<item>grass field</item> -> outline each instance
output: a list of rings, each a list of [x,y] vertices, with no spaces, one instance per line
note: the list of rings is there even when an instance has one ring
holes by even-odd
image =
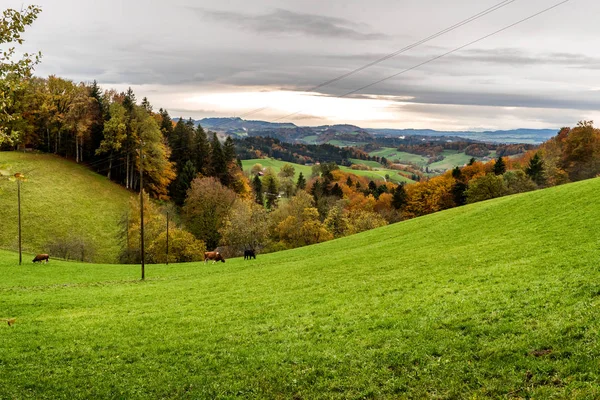
[[[18,152],[0,152],[0,162],[10,173],[21,172],[26,174],[27,180],[21,186],[22,211],[23,249],[32,252],[42,252],[48,242],[54,239],[79,237],[92,244],[96,253],[94,259],[103,262],[114,262],[120,248],[118,237],[118,222],[122,215],[127,210],[130,193],[120,186],[80,165],[68,160],[48,154],[26,154]],[[17,211],[17,186],[15,182],[9,182],[6,178],[0,181],[0,220],[2,224],[0,231],[0,248],[9,249],[17,249],[18,244]]]
[[[17,318],[15,326],[0,325],[0,385],[3,398],[303,398],[472,398],[594,399],[600,397],[600,334],[599,204],[600,180],[596,179],[457,208],[318,245],[260,256],[254,261],[228,260],[225,264],[207,265],[199,263],[147,266],[147,280],[140,283],[138,266],[90,265],[52,261],[47,265],[15,265],[15,254],[0,250],[0,318]]]
[[[261,164],[264,167],[271,167],[277,174],[284,164],[291,164],[295,169],[295,180],[301,171],[307,179],[311,177],[313,167],[271,159],[251,159],[249,160],[242,160],[243,170],[249,172],[252,166],[257,163]],[[398,171],[384,168],[379,164],[375,162],[379,167],[377,171],[368,171],[354,170],[348,167],[343,166],[339,167],[342,171],[360,176],[364,176],[370,179],[383,181],[387,173],[390,177],[391,181],[398,183],[403,182],[412,183],[415,182],[399,174]]]
[[[428,158],[418,155],[405,152],[401,152],[394,148],[382,148],[382,149],[368,153],[372,156],[386,157],[390,161],[396,163],[412,163],[421,166],[427,165]]]

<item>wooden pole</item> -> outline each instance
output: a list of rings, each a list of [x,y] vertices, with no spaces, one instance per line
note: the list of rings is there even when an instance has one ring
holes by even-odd
[[[144,235],[144,210],[143,187],[143,141],[140,141],[140,218],[141,224],[140,228],[141,234],[140,242],[141,246],[141,279],[144,280],[145,278],[145,258]]]
[[[169,220],[169,213],[167,210],[166,217],[167,217],[166,224],[166,265],[170,264],[169,263]]]
[[[21,198],[20,194],[21,190],[21,181],[18,177],[17,179],[18,193],[18,237],[19,259],[19,265],[23,264],[22,263],[22,239],[21,218]]]

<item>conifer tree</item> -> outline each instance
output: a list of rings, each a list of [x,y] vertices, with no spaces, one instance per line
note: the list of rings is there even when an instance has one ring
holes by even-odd
[[[255,195],[255,201],[256,203],[261,205],[262,207],[264,204],[264,199],[262,187],[262,182],[259,176],[255,174],[254,180],[253,178],[252,184]]]
[[[401,209],[406,203],[407,201],[407,194],[404,187],[404,184],[399,184],[394,192],[392,199],[392,206],[397,210]]]
[[[235,148],[235,144],[230,136],[228,136],[225,141],[223,147],[223,152],[226,162],[229,163],[235,160],[236,156]]]
[[[341,198],[343,197],[343,192],[341,188],[338,184],[337,181],[332,188],[330,192],[331,195],[336,197]]]
[[[296,185],[297,189],[301,190],[305,189],[306,185],[306,180],[302,172],[300,172],[298,178]]]
[[[213,136],[211,144],[211,169],[212,175],[216,177],[224,186],[228,186],[230,182],[229,181],[229,177],[227,169],[227,162],[224,155],[223,150],[216,133],[213,131]]]
[[[532,181],[539,185],[543,185],[545,182],[544,169],[545,171],[543,159],[539,156],[539,152],[536,152],[534,156],[531,159],[525,171],[527,175],[531,178]]]
[[[187,160],[182,170],[178,175],[175,181],[173,190],[171,196],[173,200],[177,205],[182,206],[185,200],[187,191],[190,187],[193,180],[196,176],[196,169],[193,163],[189,160]]]
[[[277,183],[273,176],[266,176],[267,180],[266,201],[266,207],[271,210],[277,207],[278,196],[278,192]]]
[[[196,129],[195,136],[195,157],[195,165],[198,172],[206,175],[210,169],[210,160],[211,148],[205,132],[201,125],[198,125]]]
[[[495,175],[500,175],[504,174],[505,171],[506,173],[506,165],[502,157],[503,156],[499,156],[494,165],[493,171]]]

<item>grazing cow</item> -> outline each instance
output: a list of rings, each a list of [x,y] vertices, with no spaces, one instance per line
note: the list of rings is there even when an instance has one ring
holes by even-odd
[[[204,255],[204,263],[208,262],[208,260],[212,260],[214,265],[217,261],[225,262],[225,260],[222,255],[222,254],[217,251],[213,251],[211,252],[205,252]]]
[[[49,261],[49,255],[47,254],[37,254],[32,261],[33,262],[40,262],[40,264],[43,260],[46,263],[50,262]]]
[[[244,260],[249,260],[253,258],[256,259],[256,255],[255,250],[251,249],[249,250],[245,250],[244,253]]]

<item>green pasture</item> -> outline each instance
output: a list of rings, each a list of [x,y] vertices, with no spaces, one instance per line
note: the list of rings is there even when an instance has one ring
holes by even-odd
[[[16,152],[0,152],[0,165],[11,175],[17,172],[24,173],[27,180],[21,184],[22,230],[23,249],[36,253],[44,251],[46,243],[56,239],[81,238],[92,247],[95,253],[94,259],[103,262],[115,262],[120,246],[118,223],[123,214],[127,211],[130,192],[83,166],[54,155]],[[17,182],[11,182],[5,177],[0,176],[0,221],[2,221],[0,232],[0,248],[16,250],[18,246],[17,189]]]
[[[373,398],[406,399],[425,398],[456,399],[494,398],[589,399],[600,398],[600,267],[600,232],[599,179],[595,179],[461,207],[313,246],[261,256],[251,262],[232,258],[222,265],[197,263],[147,266],[147,281],[139,281],[140,266],[67,263],[53,260],[48,265],[17,265],[15,252],[0,251],[0,318],[17,318],[13,327],[0,323],[0,397],[9,399],[106,398],[205,398],[352,399]]]

